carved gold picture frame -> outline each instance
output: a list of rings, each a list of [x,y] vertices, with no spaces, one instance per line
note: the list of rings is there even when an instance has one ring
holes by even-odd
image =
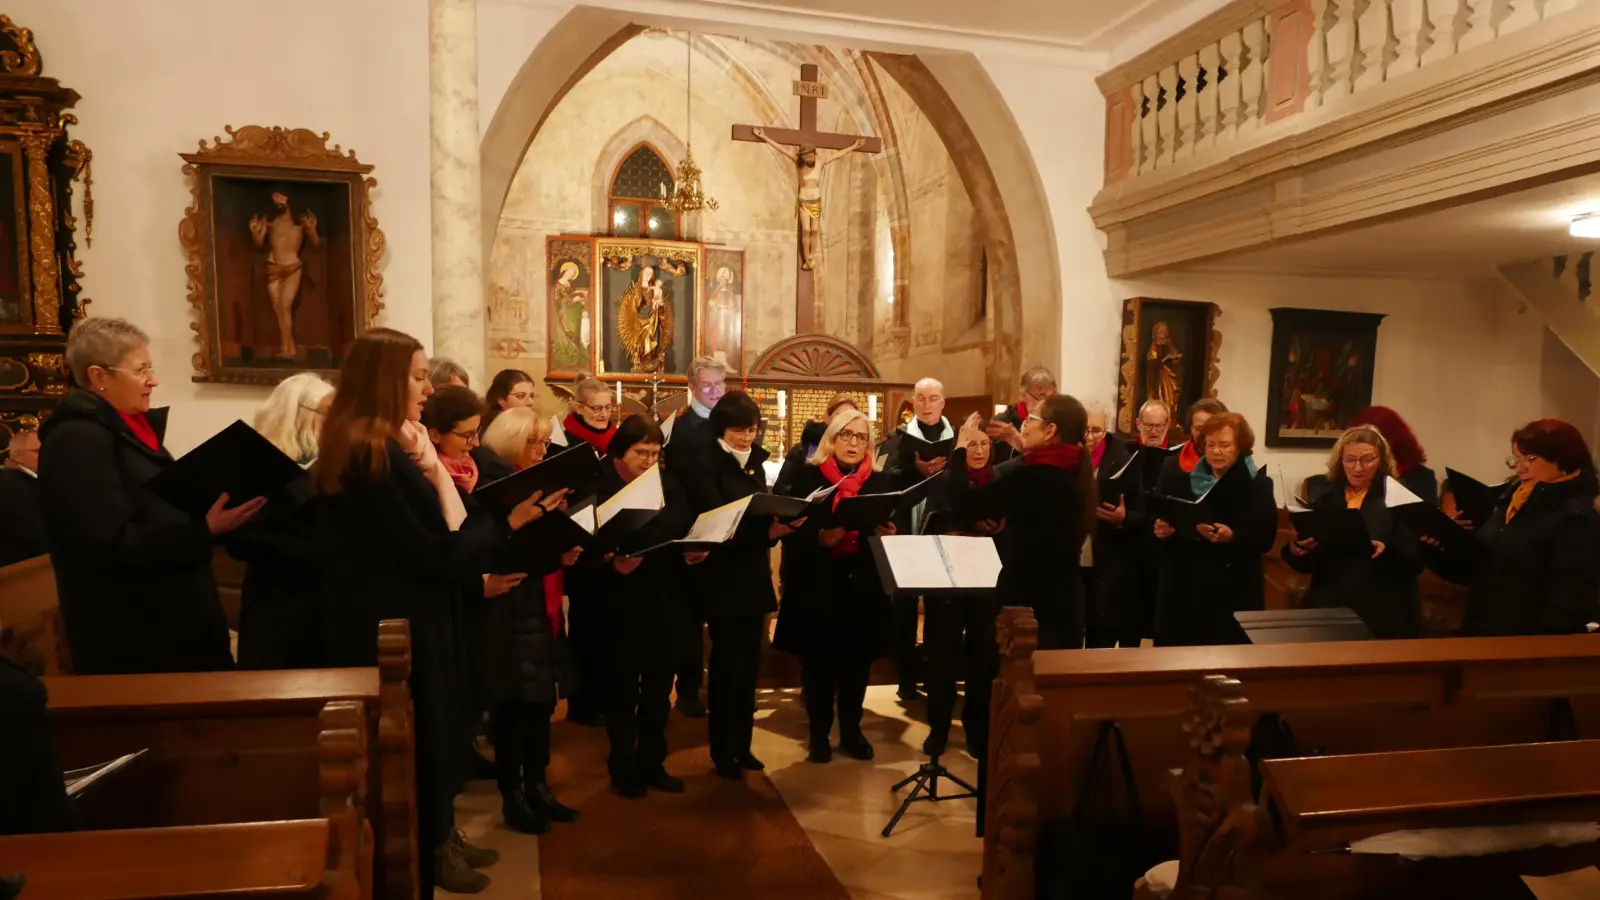
[[[187,256],[186,273],[197,349],[192,359],[195,382],[271,384],[299,371],[335,375],[350,341],[373,326],[382,307],[383,278],[379,269],[387,242],[372,212],[373,168],[330,140],[327,132],[252,125],[225,129],[226,137],[200,141],[198,152],[181,154],[193,199],[179,227],[179,241]]]
[[[1126,299],[1123,310],[1116,432],[1132,436],[1138,410],[1147,400],[1162,392],[1151,388],[1151,374],[1159,371],[1164,359],[1171,359],[1170,367],[1177,380],[1176,402],[1171,402],[1170,432],[1176,439],[1188,426],[1182,421],[1186,407],[1203,397],[1215,397],[1220,372],[1219,358],[1222,335],[1216,328],[1216,319],[1222,314],[1215,303],[1135,297]],[[1158,323],[1166,323],[1171,345],[1151,360],[1152,331]]]

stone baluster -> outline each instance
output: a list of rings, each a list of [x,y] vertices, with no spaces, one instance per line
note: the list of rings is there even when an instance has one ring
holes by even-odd
[[[1495,38],[1493,19],[1497,0],[1465,0],[1469,8],[1458,45],[1458,52],[1488,43]]]
[[[1506,11],[1497,28],[1496,36],[1503,36],[1537,23],[1540,19],[1541,12],[1539,8],[1542,4],[1537,0],[1508,0]]]
[[[1391,18],[1395,44],[1394,54],[1386,74],[1386,80],[1414,71],[1420,66],[1423,47],[1421,43],[1426,22],[1426,9],[1425,0],[1391,0]]]
[[[1371,0],[1357,21],[1357,34],[1360,51],[1360,63],[1354,79],[1353,90],[1358,91],[1375,86],[1386,80],[1392,55],[1390,23],[1390,0]]]
[[[1465,0],[1426,0],[1426,12],[1431,30],[1429,44],[1422,54],[1421,63],[1424,67],[1454,55],[1459,47]]]
[[[1324,86],[1329,75],[1326,39],[1327,25],[1330,0],[1310,0],[1312,28],[1308,43],[1307,60],[1309,91],[1306,104],[1306,108],[1314,108],[1323,104]]]
[[[1178,64],[1179,81],[1182,95],[1177,101],[1177,138],[1176,157],[1180,159],[1193,156],[1200,137],[1198,118],[1198,78],[1199,64],[1197,55],[1191,54],[1180,60]]]
[[[1220,54],[1217,43],[1208,43],[1198,53],[1199,65],[1205,73],[1205,87],[1197,93],[1197,152],[1212,148],[1217,144],[1221,127],[1219,108],[1220,87],[1218,82]]]
[[[1141,137],[1139,142],[1140,152],[1138,171],[1141,175],[1157,168],[1160,160],[1160,133],[1158,107],[1159,86],[1157,76],[1151,75],[1143,80],[1140,86],[1143,108],[1147,113],[1138,119],[1141,130]]]
[[[1129,145],[1131,149],[1131,157],[1129,171],[1130,176],[1135,175],[1144,170],[1146,152],[1143,139],[1144,125],[1140,112],[1143,99],[1143,82],[1136,82],[1128,89],[1132,111],[1129,122]]]
[[[1241,100],[1239,128],[1240,134],[1251,134],[1259,128],[1262,111],[1262,98],[1264,89],[1266,41],[1264,26],[1262,20],[1254,20],[1242,29],[1244,47],[1242,55],[1240,76],[1241,80],[1240,93]]]
[[[1330,103],[1350,93],[1353,85],[1353,67],[1356,61],[1356,23],[1353,15],[1355,0],[1329,0],[1325,32],[1327,68],[1324,84],[1324,104]]]
[[[1176,87],[1178,72],[1176,65],[1169,65],[1162,68],[1156,76],[1164,99],[1161,103],[1157,115],[1160,140],[1157,167],[1171,166],[1177,157],[1178,144]]]
[[[1228,75],[1220,80],[1214,78],[1213,89],[1216,93],[1218,108],[1216,135],[1218,142],[1230,141],[1238,135],[1241,110],[1242,61],[1243,41],[1242,33],[1237,31],[1223,37],[1218,45],[1221,67]]]

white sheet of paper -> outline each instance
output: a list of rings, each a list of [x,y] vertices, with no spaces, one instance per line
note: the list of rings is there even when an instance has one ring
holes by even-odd
[[[69,797],[78,797],[89,787],[98,780],[122,768],[148,752],[148,747],[123,756],[109,762],[64,773],[66,792]]]
[[[986,589],[995,587],[1001,570],[1003,566],[991,537],[941,535],[936,537],[951,583],[958,588]]]
[[[901,589],[924,589],[947,588],[955,586],[946,568],[944,558],[936,538],[932,536],[908,535],[893,535],[880,538],[886,559],[894,576],[895,585]]]
[[[622,509],[660,510],[664,505],[664,496],[659,465],[655,465],[625,486],[598,508],[596,516],[598,526],[604,526]]]
[[[1387,509],[1399,506],[1421,503],[1422,499],[1407,488],[1396,478],[1387,478],[1385,488],[1385,504]]]
[[[1139,457],[1140,451],[1136,450],[1129,458],[1120,469],[1110,476],[1111,479],[1116,479],[1122,477],[1127,472],[1129,468]]]
[[[569,513],[569,517],[589,534],[593,536],[597,527],[595,506],[591,504]]]
[[[666,443],[670,443],[673,427],[678,417],[676,412],[668,416],[666,420],[661,423],[660,427]]]
[[[838,484],[832,484],[820,488],[808,495],[805,499],[808,503],[813,503],[828,496],[837,489]]]
[[[567,436],[561,423],[561,417],[552,415],[551,420],[551,434],[550,439],[551,443],[564,447],[568,446],[569,442]]]
[[[699,515],[683,541],[697,541],[720,542],[727,540],[736,531],[741,520],[750,503],[750,496],[737,501],[715,508]]]

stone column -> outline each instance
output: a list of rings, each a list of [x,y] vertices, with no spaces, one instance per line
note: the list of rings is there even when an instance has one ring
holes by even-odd
[[[429,0],[432,271],[432,355],[449,357],[465,367],[475,391],[487,388],[484,269],[481,214],[481,180],[477,69],[477,0]]]

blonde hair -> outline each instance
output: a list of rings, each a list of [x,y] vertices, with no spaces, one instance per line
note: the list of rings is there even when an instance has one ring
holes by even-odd
[[[1347,445],[1359,443],[1371,445],[1379,451],[1379,472],[1392,478],[1398,478],[1396,463],[1388,441],[1376,427],[1367,424],[1348,428],[1337,440],[1329,455],[1327,474],[1330,483],[1336,485],[1346,483],[1346,478],[1342,461],[1343,450]]]
[[[821,465],[833,456],[835,442],[837,434],[850,424],[859,419],[868,423],[869,442],[871,433],[871,423],[866,414],[857,409],[841,409],[835,415],[828,425],[814,452],[806,461],[812,465]],[[869,446],[867,459],[870,459],[871,450]]]
[[[280,382],[254,416],[253,427],[288,456],[304,466],[316,457],[321,423],[320,404],[335,392],[333,386],[315,373],[303,372],[291,376]]]
[[[520,459],[529,441],[549,439],[552,430],[549,418],[531,408],[514,408],[505,411],[495,418],[481,438],[481,444],[506,461],[513,462]]]

